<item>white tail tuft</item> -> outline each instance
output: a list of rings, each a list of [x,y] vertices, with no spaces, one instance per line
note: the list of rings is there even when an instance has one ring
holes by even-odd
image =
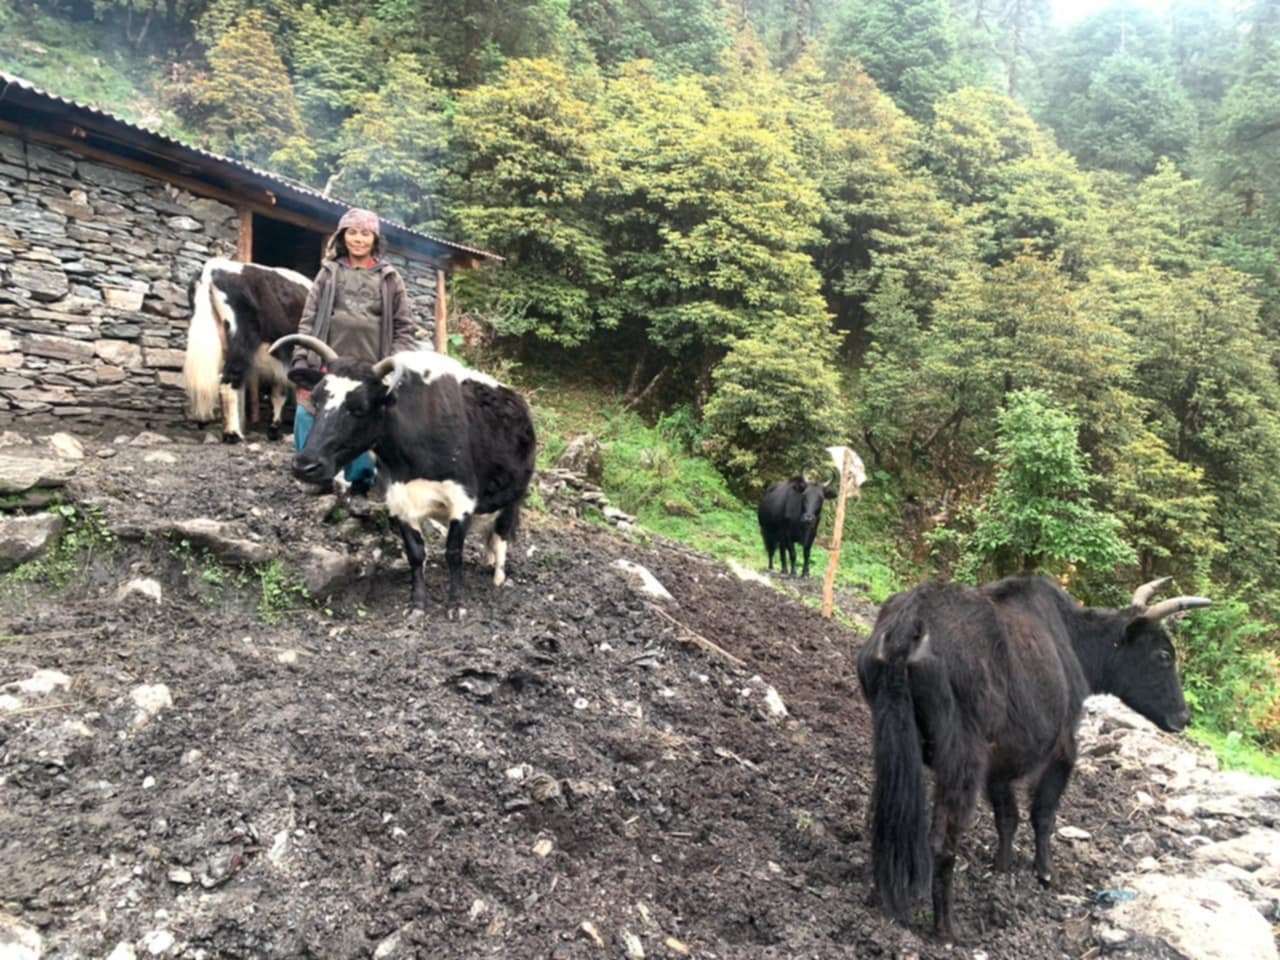
[[[190,323],[183,371],[191,418],[202,423],[213,420],[218,396],[225,349],[222,319],[216,314],[210,276],[212,263],[206,265],[193,291],[193,313]]]

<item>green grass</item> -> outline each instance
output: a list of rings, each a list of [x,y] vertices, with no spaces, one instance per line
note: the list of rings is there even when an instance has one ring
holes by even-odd
[[[1226,733],[1193,726],[1188,732],[1192,739],[1210,748],[1215,754],[1224,768],[1244,771],[1248,773],[1280,779],[1280,755],[1266,752],[1251,744],[1237,733]]]
[[[603,488],[611,504],[635,517],[645,530],[686,544],[724,560],[732,559],[748,568],[763,570],[767,566],[753,504],[738,497],[710,462],[689,450],[689,417],[671,417],[654,426],[624,408],[621,399],[581,383],[571,384],[523,372],[522,387],[532,402],[539,439],[539,467],[551,466],[576,434],[593,433],[605,448]],[[901,587],[901,578],[883,557],[894,554],[887,521],[897,516],[875,497],[849,501],[837,585],[876,603]],[[823,511],[823,525],[812,555],[811,576],[824,577],[836,504],[830,502]]]

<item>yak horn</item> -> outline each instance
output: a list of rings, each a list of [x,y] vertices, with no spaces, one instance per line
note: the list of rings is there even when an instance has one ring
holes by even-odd
[[[373,368],[373,377],[376,379],[382,379],[395,368],[395,358],[394,356],[384,358],[376,363]]]
[[[1159,621],[1172,614],[1188,610],[1209,607],[1213,601],[1205,598],[1193,596],[1182,596],[1165,600],[1146,610],[1141,613],[1142,618],[1154,623]]]
[[[1130,605],[1140,610],[1145,610],[1148,602],[1153,594],[1162,586],[1171,580],[1170,576],[1166,576],[1151,581],[1137,588],[1134,593]]]
[[[315,337],[303,334],[289,334],[278,339],[270,346],[269,352],[273,353],[278,349],[292,343],[297,343],[308,348],[321,355],[326,362],[332,362],[337,359],[339,355],[329,345]]]

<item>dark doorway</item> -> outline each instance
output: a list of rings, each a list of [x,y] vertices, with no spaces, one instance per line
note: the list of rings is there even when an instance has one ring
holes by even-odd
[[[268,266],[283,267],[294,270],[309,278],[315,276],[319,269],[323,247],[328,234],[270,218],[256,212],[253,217],[253,262]]]

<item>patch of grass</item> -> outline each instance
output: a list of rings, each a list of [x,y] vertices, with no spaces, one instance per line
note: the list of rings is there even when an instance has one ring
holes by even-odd
[[[312,597],[304,586],[288,577],[282,561],[277,559],[261,565],[256,568],[260,586],[260,598],[257,612],[264,622],[273,625],[279,624],[287,614],[312,602]]]
[[[65,522],[64,530],[58,539],[43,557],[21,565],[6,576],[13,582],[44,582],[56,588],[64,587],[91,562],[94,556],[110,552],[115,546],[115,539],[101,511],[93,507],[78,509],[73,505],[59,503],[50,507],[48,512],[61,516]]]
[[[1218,758],[1224,768],[1244,771],[1252,774],[1280,779],[1280,755],[1269,753],[1252,744],[1237,732],[1223,733],[1205,728],[1193,727],[1188,732],[1192,739],[1210,748]]]
[[[224,600],[229,589],[241,591],[249,584],[249,575],[241,568],[227,566],[205,548],[193,546],[188,539],[184,538],[170,544],[167,552],[181,563],[182,573],[194,591],[206,605],[216,605]]]

